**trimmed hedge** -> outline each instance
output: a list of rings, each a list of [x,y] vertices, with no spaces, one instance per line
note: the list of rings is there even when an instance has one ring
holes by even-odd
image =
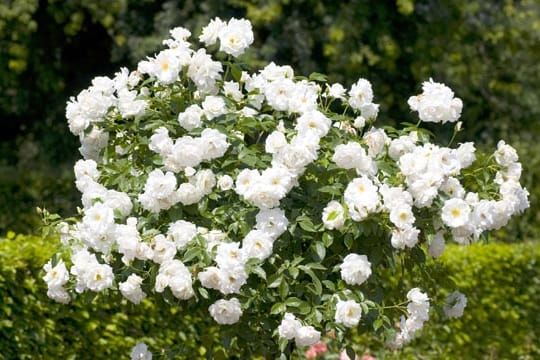
[[[138,341],[145,341],[153,351],[163,355],[176,353],[178,358],[219,358],[225,355],[214,346],[220,340],[217,328],[204,326],[205,321],[181,318],[178,307],[154,306],[148,300],[139,306],[133,306],[120,298],[108,299],[80,297],[69,305],[56,304],[47,298],[45,285],[41,278],[43,265],[55,251],[56,240],[44,241],[37,237],[10,234],[7,239],[0,239],[0,353],[0,359],[100,359],[127,358],[132,346]],[[447,320],[435,311],[418,338],[401,352],[374,353],[380,359],[392,358],[401,359],[536,359],[540,358],[540,346],[537,342],[540,336],[540,244],[496,244],[478,245],[466,247],[451,246],[436,266],[438,271],[446,271],[453,274],[457,289],[468,296],[468,304],[463,317],[456,320]],[[456,289],[444,287],[448,293]]]
[[[433,270],[448,272],[455,283],[455,289],[442,284],[447,294],[457,289],[468,297],[468,303],[463,316],[458,319],[446,319],[439,307],[436,312],[431,311],[431,318],[409,347],[388,357],[399,359],[516,359],[525,360],[540,359],[540,271],[540,245],[536,243],[516,244],[497,244],[477,244],[465,247],[459,246],[450,246],[443,256],[439,265],[433,265]]]
[[[44,274],[41,268],[55,252],[56,240],[43,241],[39,237],[8,234],[8,238],[0,240],[0,359],[113,359],[128,358],[132,348],[138,340],[146,342],[154,353],[158,352],[162,355],[171,354],[181,354],[190,359],[202,358],[207,351],[203,345],[216,337],[216,328],[202,328],[202,322],[178,316],[179,308],[172,306],[155,306],[147,300],[137,307],[120,298],[93,298],[81,296],[68,305],[57,304],[48,298],[46,285],[41,278]],[[202,338],[202,344],[196,341]]]

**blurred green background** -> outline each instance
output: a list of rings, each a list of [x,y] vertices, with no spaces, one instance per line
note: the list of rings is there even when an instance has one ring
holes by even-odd
[[[422,82],[432,78],[451,87],[464,104],[462,119],[465,128],[458,141],[475,141],[478,146],[492,152],[499,138],[516,147],[524,166],[522,183],[530,192],[531,209],[494,235],[493,241],[507,243],[532,242],[528,251],[509,245],[504,252],[510,254],[528,254],[527,268],[538,269],[538,233],[540,229],[538,198],[540,194],[540,125],[540,0],[344,0],[195,0],[187,1],[121,0],[3,0],[0,4],[0,185],[0,237],[6,237],[8,231],[28,235],[38,233],[40,220],[35,210],[37,205],[67,217],[74,213],[80,200],[73,183],[72,166],[79,157],[78,139],[69,133],[64,115],[66,101],[90,84],[91,79],[98,75],[112,76],[122,65],[133,69],[138,61],[160,49],[170,27],[184,26],[196,34],[212,18],[246,17],[252,21],[256,42],[243,58],[256,69],[270,61],[292,65],[298,74],[327,73],[330,80],[349,86],[362,76],[372,81],[376,100],[381,105],[379,124],[398,124],[404,121],[416,121],[406,102],[409,96],[419,93]],[[538,307],[523,315],[521,303],[516,302],[506,318],[481,323],[472,329],[479,337],[470,334],[457,340],[442,336],[445,342],[459,341],[463,344],[489,339],[486,335],[502,325],[516,330],[525,320],[530,327],[538,325]],[[534,358],[540,350],[525,334],[532,350],[518,350],[525,345],[517,340],[512,352],[501,353],[501,340],[508,334],[524,334],[515,330],[495,338],[498,345],[480,344],[485,350],[481,358]],[[538,270],[519,290],[530,295],[527,301],[539,303]],[[478,276],[473,258],[462,256],[458,262],[464,274]],[[13,246],[14,236],[10,235],[0,252],[0,264],[18,249]],[[452,128],[443,126],[436,130],[442,140],[449,139]],[[499,306],[491,299],[486,306],[496,313]],[[516,272],[516,279],[531,276],[523,270]],[[0,274],[0,288],[5,289],[8,283]],[[488,257],[492,250],[474,250]],[[12,296],[14,304],[26,297]],[[454,328],[439,330],[452,335]],[[459,322],[459,332],[468,326]],[[43,293],[33,292],[44,302]],[[494,284],[505,282],[509,288],[512,284],[499,279]],[[8,330],[0,336],[14,336]],[[0,337],[0,349],[7,343]],[[415,348],[425,350],[426,343]]]
[[[466,132],[461,133],[460,141],[472,140],[491,151],[500,137],[516,147],[524,163],[524,182],[531,194],[532,208],[500,236],[507,241],[534,237],[539,229],[537,201],[540,188],[537,180],[540,154],[538,117],[540,113],[540,2],[536,0],[422,0],[334,1],[296,0],[198,0],[184,1],[126,0],[5,0],[0,3],[0,117],[2,124],[0,154],[0,235],[12,230],[21,233],[34,233],[39,223],[34,207],[41,206],[65,216],[73,213],[79,200],[73,185],[72,166],[78,158],[78,139],[69,133],[64,116],[66,100],[88,86],[93,76],[112,75],[123,65],[133,69],[139,61],[159,49],[170,28],[183,25],[195,34],[212,18],[246,17],[253,22],[256,43],[244,58],[255,69],[271,61],[281,64],[291,64],[298,74],[307,75],[314,71],[329,74],[329,81],[339,81],[348,87],[362,76],[372,81],[377,102],[381,104],[380,123],[397,123],[416,120],[405,103],[408,97],[420,92],[420,84],[431,77],[450,86],[464,102],[463,121]],[[436,131],[444,138],[452,129],[440,126]]]

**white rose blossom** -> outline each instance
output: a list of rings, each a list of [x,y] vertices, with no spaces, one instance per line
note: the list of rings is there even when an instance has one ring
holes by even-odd
[[[342,301],[340,300],[336,305],[335,315],[335,319],[336,323],[340,323],[347,327],[353,327],[357,326],[361,318],[362,310],[361,305],[353,300]]]
[[[240,303],[237,298],[232,298],[228,300],[222,299],[217,301],[209,307],[210,314],[214,320],[220,324],[227,325],[233,324],[237,322],[240,318],[242,314],[242,310],[240,306]]]
[[[342,279],[349,285],[360,285],[366,281],[370,277],[371,273],[371,264],[368,260],[366,255],[360,255],[352,253],[347,255],[340,266]]]

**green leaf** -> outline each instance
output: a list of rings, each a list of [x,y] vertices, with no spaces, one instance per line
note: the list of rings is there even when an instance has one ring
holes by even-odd
[[[209,299],[209,294],[206,288],[205,288],[201,286],[202,287],[198,287],[198,291],[203,298],[205,299]]]
[[[273,274],[268,280],[268,288],[278,288],[283,280],[283,276],[280,274]]]
[[[336,290],[335,284],[332,281],[328,280],[321,281],[327,289],[328,288],[330,291],[335,292]]]
[[[323,74],[316,72],[314,72],[309,75],[309,80],[312,81],[326,82],[327,80],[327,76]]]
[[[302,304],[302,300],[296,297],[290,297],[292,298],[288,298],[285,302],[286,305],[292,307],[300,307]]]
[[[320,270],[324,271],[328,269],[323,265],[319,263],[312,262],[305,265],[300,266],[300,268],[305,267],[314,270]]]
[[[322,242],[316,242],[313,246],[316,254],[318,257],[319,261],[325,260],[324,259],[326,255],[326,249]]]
[[[304,231],[311,232],[315,232],[319,231],[317,229],[310,218],[306,216],[302,216],[302,217],[297,218],[298,222],[298,224]]]
[[[329,185],[323,186],[317,189],[318,192],[331,194],[332,195],[341,196],[343,191],[342,190],[342,186],[339,185],[341,184],[335,184],[333,185]]]
[[[256,266],[251,269],[252,274],[253,273],[254,273],[261,278],[261,279],[266,280],[266,272],[260,266]]]
[[[353,238],[350,234],[346,234],[348,235],[345,235],[344,243],[348,250],[350,250],[352,248],[353,244]]]
[[[190,247],[185,253],[183,257],[183,262],[188,262],[194,259],[195,258],[199,258],[199,257],[201,253],[201,249],[197,247]]]
[[[332,233],[324,232],[322,236],[322,241],[325,246],[327,248],[331,246],[333,242],[333,236],[330,234]]]
[[[315,273],[308,267],[306,266],[301,266],[300,268],[307,274],[311,277],[312,283],[309,285],[313,285],[313,291],[315,295],[320,296],[322,293],[322,285],[319,279]],[[310,288],[308,285],[308,289]]]
[[[288,357],[283,353],[287,347],[290,341],[284,338],[279,338],[279,348],[282,353],[280,356],[280,359],[288,359]]]
[[[297,278],[299,273],[299,269],[295,267],[291,267],[288,269],[290,276],[294,279],[296,279]]]
[[[242,71],[238,65],[234,64],[232,64],[231,69],[231,73],[233,77],[234,80],[238,82],[240,81],[242,75]]]
[[[289,293],[289,286],[287,282],[288,281],[282,281],[279,287],[279,289],[280,297],[283,299],[287,298],[287,297]]]
[[[425,255],[421,248],[419,247],[414,247],[411,251],[411,256],[413,260],[417,263],[421,264],[425,263],[426,259]]]
[[[356,354],[354,350],[353,351],[352,347],[348,346],[346,348],[346,352],[347,356],[351,359],[356,359]]]
[[[286,312],[287,309],[285,304],[283,303],[277,303],[273,305],[270,311],[270,313],[274,315]]]

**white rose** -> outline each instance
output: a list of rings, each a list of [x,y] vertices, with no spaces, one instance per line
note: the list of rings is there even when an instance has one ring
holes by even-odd
[[[202,123],[201,118],[203,114],[203,111],[198,105],[194,104],[186,108],[184,112],[179,114],[178,119],[180,126],[189,131],[197,128],[201,127]]]
[[[372,103],[368,103],[366,104],[365,104],[360,107],[361,115],[364,119],[373,120],[377,117],[379,110],[379,105],[377,104]]]
[[[251,230],[242,241],[242,246],[243,256],[248,259],[251,258],[257,258],[261,260],[265,260],[267,258],[272,254],[273,248],[273,240],[268,234],[263,231],[259,230]]]
[[[265,144],[265,151],[272,154],[275,153],[288,144],[284,134],[282,132],[278,131],[273,131],[267,138]]]
[[[333,200],[324,208],[322,218],[325,228],[332,230],[333,229],[342,229],[344,225],[345,221],[345,215],[343,206],[337,201]]]
[[[198,273],[198,278],[201,283],[201,285],[207,288],[218,290],[220,289],[221,285],[222,274],[222,270],[214,266],[206,267],[205,270]]]
[[[212,19],[209,24],[202,29],[202,32],[199,38],[200,41],[205,43],[207,46],[215,44],[218,38],[218,34],[227,24],[217,17]]]
[[[429,299],[427,295],[424,293],[418,288],[413,288],[406,295],[408,299],[414,303],[419,304],[423,303],[428,302]]]
[[[320,340],[321,333],[312,326],[302,326],[297,329],[295,339],[297,346],[310,346],[316,343]]]
[[[47,274],[42,278],[47,284],[49,288],[60,287],[64,285],[69,279],[69,273],[66,268],[65,264],[61,258],[53,268],[51,260],[43,267]]]
[[[142,291],[141,286],[143,279],[135,274],[131,274],[125,282],[119,283],[119,289],[124,297],[125,297],[130,301],[135,304],[139,304],[147,295]]]
[[[253,43],[254,38],[251,24],[248,20],[231,18],[226,26],[220,28],[218,32],[218,37],[220,41],[220,50],[235,57],[237,57],[244,53],[247,48]]]
[[[444,223],[448,226],[454,228],[460,227],[465,225],[469,222],[471,211],[470,206],[464,200],[457,198],[453,198],[446,201],[443,206],[442,211],[441,217]]]
[[[362,308],[358,303],[353,300],[342,301],[340,300],[336,305],[335,318],[335,322],[343,325],[347,327],[353,327],[357,326],[360,320],[362,312]]]
[[[303,325],[295,317],[292,313],[285,313],[281,323],[278,328],[278,332],[280,337],[290,340],[296,337],[297,331]]]
[[[179,220],[175,222],[170,224],[167,233],[168,238],[172,240],[177,248],[184,248],[197,234],[197,227],[193,223],[183,220]]]
[[[84,280],[88,289],[97,292],[107,289],[111,287],[114,280],[114,277],[112,269],[109,265],[105,264],[100,264],[96,262],[96,263],[90,265],[86,271],[84,275]]]
[[[242,314],[240,303],[237,298],[233,298],[229,300],[222,299],[217,301],[209,307],[209,311],[213,319],[220,324],[225,325],[233,324],[237,322]]]
[[[368,260],[367,255],[360,255],[352,253],[347,255],[340,266],[342,279],[349,285],[359,285],[366,281],[371,274],[371,264]]]
[[[374,158],[378,155],[383,151],[386,144],[389,143],[389,139],[383,129],[372,128],[370,131],[365,134],[363,138],[368,146],[368,155],[373,158]]]
[[[349,104],[352,108],[356,110],[360,110],[363,105],[367,104],[372,103],[373,97],[373,92],[371,84],[368,80],[361,78],[356,83],[352,85],[351,89],[349,92]]]
[[[208,95],[202,103],[202,110],[207,119],[211,120],[217,117],[226,113],[226,107],[225,102],[223,98],[218,96]]]
[[[228,175],[223,175],[219,177],[218,178],[217,185],[220,190],[225,191],[232,189],[234,185],[234,181],[232,177]]]
[[[203,195],[203,194],[197,187],[190,183],[182,183],[179,187],[177,191],[178,198],[180,202],[184,205],[190,205],[199,202]]]
[[[498,164],[504,167],[508,167],[509,165],[518,161],[518,156],[516,151],[512,146],[508,145],[502,140],[500,140],[497,145],[497,149],[495,152],[495,159]]]

